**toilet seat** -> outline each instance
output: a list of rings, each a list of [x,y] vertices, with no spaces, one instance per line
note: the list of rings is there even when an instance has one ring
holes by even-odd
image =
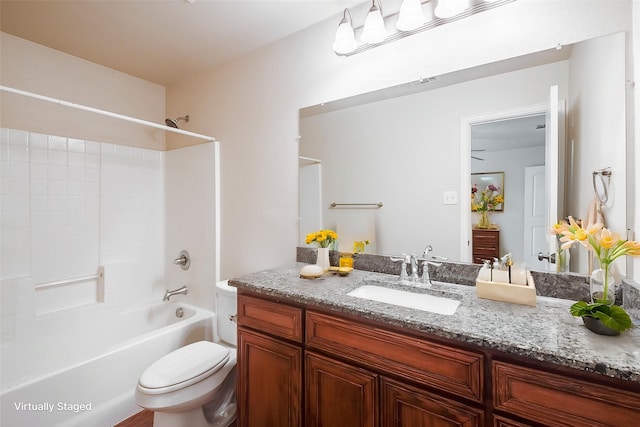
[[[201,341],[185,346],[166,355],[155,362],[144,371],[139,380],[138,387],[144,394],[159,394],[168,393],[189,386],[205,379],[219,371],[228,361],[230,357],[228,349],[212,342],[206,341]]]

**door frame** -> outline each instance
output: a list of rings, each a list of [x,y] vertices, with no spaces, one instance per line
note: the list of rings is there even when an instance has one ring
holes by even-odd
[[[470,197],[469,197],[471,185],[470,177],[471,171],[471,126],[483,123],[506,120],[535,115],[546,115],[549,106],[545,103],[540,103],[471,116],[461,117],[460,138],[460,221],[460,258],[461,262],[472,262],[471,233],[472,229],[471,218]]]

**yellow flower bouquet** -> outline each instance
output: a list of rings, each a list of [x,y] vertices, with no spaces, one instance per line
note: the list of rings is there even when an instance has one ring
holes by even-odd
[[[500,205],[504,202],[504,198],[502,194],[500,194],[500,189],[492,184],[490,184],[483,190],[479,194],[476,186],[473,187],[471,192],[472,204],[471,202],[472,211],[477,212],[493,211],[499,208]]]
[[[492,226],[489,219],[488,212],[494,211],[500,207],[504,201],[504,196],[500,193],[500,189],[492,184],[489,184],[483,191],[479,192],[477,186],[472,187],[471,194],[471,208],[473,212],[479,212],[479,222],[475,225],[479,228],[491,228]]]
[[[332,230],[321,230],[316,232],[307,234],[305,239],[306,244],[314,244],[321,248],[328,248],[332,246],[337,240],[338,236],[336,232]]]
[[[568,249],[577,242],[595,255],[602,270],[602,290],[595,292],[591,290],[591,303],[581,301],[574,304],[570,309],[571,314],[575,316],[599,319],[605,326],[619,332],[631,328],[631,321],[627,313],[621,307],[614,305],[615,297],[614,293],[610,288],[613,277],[610,273],[610,266],[613,261],[623,256],[640,256],[640,242],[621,239],[620,235],[604,227],[600,222],[584,228],[570,216],[567,222],[560,222],[553,227],[552,232],[560,237],[561,249]],[[592,277],[591,283],[595,282]]]

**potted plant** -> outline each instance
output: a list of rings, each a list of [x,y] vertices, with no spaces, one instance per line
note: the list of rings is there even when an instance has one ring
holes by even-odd
[[[570,312],[573,316],[581,317],[588,328],[597,333],[605,335],[616,335],[632,326],[631,318],[622,307],[615,305],[614,278],[610,270],[611,263],[623,255],[634,256],[640,256],[640,242],[621,239],[619,234],[615,233],[604,227],[600,222],[584,228],[578,224],[573,218],[569,217],[567,222],[560,222],[553,227],[553,233],[560,235],[561,249],[566,250],[577,242],[589,250],[598,260],[600,268],[593,271],[590,277],[590,302],[580,301],[572,305]]]

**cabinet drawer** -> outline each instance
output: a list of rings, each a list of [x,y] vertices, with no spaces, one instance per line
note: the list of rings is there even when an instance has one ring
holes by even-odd
[[[473,229],[472,232],[473,240],[484,241],[490,241],[497,242],[499,237],[499,230],[483,230]]]
[[[378,371],[392,373],[414,381],[446,391],[477,402],[482,401],[483,374],[482,367],[483,355],[446,346],[410,336],[352,322],[347,320],[307,310],[306,319],[306,346],[338,354],[357,363]]]
[[[493,396],[495,408],[550,426],[628,426],[637,425],[640,418],[640,394],[630,392],[549,373],[502,362],[493,361]]]
[[[484,427],[484,411],[450,399],[445,398],[436,393],[427,392],[386,378],[382,378],[381,385],[382,392],[381,397],[381,413],[382,425],[386,427],[430,426],[447,427]]]
[[[474,244],[490,246],[494,246],[497,245],[498,241],[498,234],[496,233],[497,234],[483,235],[475,235],[474,233],[473,240]]]
[[[256,329],[269,334],[301,343],[302,341],[302,309],[282,304],[246,296],[240,295],[238,298],[238,325]]]

